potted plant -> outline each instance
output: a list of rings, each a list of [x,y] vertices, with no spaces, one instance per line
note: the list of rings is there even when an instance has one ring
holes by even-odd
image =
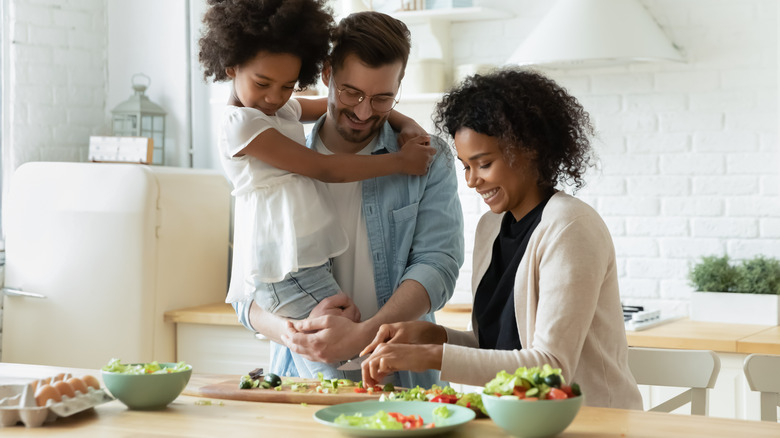
[[[705,256],[690,269],[688,279],[695,290],[692,295],[691,306],[691,319],[701,321],[774,325],[780,324],[780,260],[760,255],[744,260],[740,263],[734,263],[725,255],[720,257],[716,256]]]

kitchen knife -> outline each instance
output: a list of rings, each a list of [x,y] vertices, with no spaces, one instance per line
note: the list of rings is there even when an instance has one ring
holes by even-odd
[[[370,355],[367,354],[361,357],[357,357],[349,360],[345,363],[336,368],[337,370],[346,371],[358,370],[362,368],[361,367],[362,362],[366,360]]]

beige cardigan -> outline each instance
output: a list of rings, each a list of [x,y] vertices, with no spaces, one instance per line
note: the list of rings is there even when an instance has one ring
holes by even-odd
[[[627,344],[618,287],[614,247],[608,230],[598,213],[585,203],[560,191],[548,201],[539,224],[533,233],[517,271],[514,288],[514,300],[521,350],[487,350],[478,348],[477,325],[472,314],[472,332],[447,329],[448,343],[444,345],[441,378],[446,381],[482,386],[502,370],[513,372],[520,366],[532,367],[547,364],[562,370],[565,381],[578,383],[585,394],[585,405],[642,410],[642,399],[627,363]],[[472,290],[476,290],[491,261],[493,243],[499,232],[502,215],[489,212],[480,219],[476,232],[473,257]]]

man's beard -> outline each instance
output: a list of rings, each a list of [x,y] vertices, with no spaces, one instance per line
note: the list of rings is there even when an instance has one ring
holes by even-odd
[[[366,121],[370,122],[368,128],[365,130],[355,130],[344,124],[336,123],[336,130],[345,141],[353,143],[362,143],[370,139],[376,135],[384,122],[386,121],[388,116],[383,116],[373,115]],[[357,118],[354,113],[345,109],[343,109],[338,112],[346,118],[358,119]]]

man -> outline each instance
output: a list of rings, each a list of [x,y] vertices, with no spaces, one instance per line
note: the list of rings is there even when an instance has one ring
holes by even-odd
[[[433,139],[439,151],[425,176],[394,175],[355,183],[329,185],[339,218],[349,238],[349,249],[333,262],[334,277],[351,300],[339,296],[323,301],[308,319],[291,324],[286,320],[267,313],[253,302],[237,303],[235,307],[241,323],[273,340],[271,372],[286,375],[297,375],[288,350],[281,343],[310,360],[330,363],[353,358],[372,340],[381,324],[418,319],[433,321],[433,312],[441,308],[451,297],[463,258],[463,223],[452,156],[441,141]],[[345,17],[338,26],[330,59],[323,72],[323,81],[329,86],[328,111],[314,127],[307,144],[321,153],[383,154],[398,151],[397,135],[386,121],[400,87],[410,50],[410,33],[402,22],[377,12],[362,12]],[[419,373],[404,371],[395,374],[395,383],[407,387],[418,385],[428,387],[439,382],[437,370]],[[358,324],[337,314],[341,306],[351,307],[354,302],[363,318]]]

